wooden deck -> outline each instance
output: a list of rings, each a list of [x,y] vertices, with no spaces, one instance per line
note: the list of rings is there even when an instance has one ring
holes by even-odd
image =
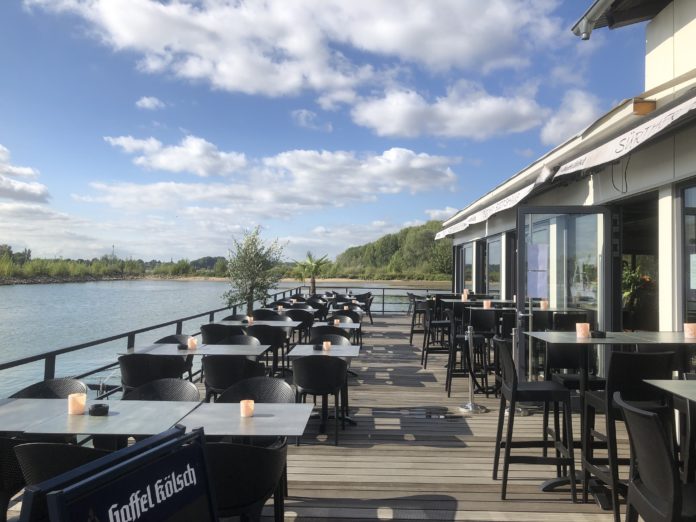
[[[602,511],[593,503],[572,504],[568,489],[546,494],[538,489],[541,482],[555,475],[554,467],[517,465],[511,467],[507,501],[500,501],[501,482],[491,478],[498,400],[477,396],[477,401],[489,407],[489,413],[468,417],[461,415],[458,406],[466,401],[467,378],[455,379],[453,396],[448,399],[444,389],[446,355],[430,355],[427,371],[420,366],[420,334],[414,339],[415,347],[408,344],[409,317],[402,316],[375,316],[375,326],[366,325],[364,354],[351,365],[360,377],[350,379],[350,403],[352,416],[359,423],[340,432],[340,446],[334,447],[332,429],[328,437],[318,434],[318,421],[311,420],[301,446],[290,446],[288,459],[289,495],[286,504],[286,520],[455,520],[478,521],[610,521],[611,513]],[[515,436],[537,438],[541,432],[541,415],[516,418]]]

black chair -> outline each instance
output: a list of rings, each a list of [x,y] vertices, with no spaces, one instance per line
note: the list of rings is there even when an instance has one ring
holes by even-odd
[[[287,341],[286,329],[268,325],[255,325],[247,327],[247,335],[255,337],[260,341],[262,345],[268,345],[272,354],[271,375],[275,375],[279,369],[279,352],[282,358],[282,366],[285,371],[285,358],[282,353]]]
[[[207,460],[216,498],[218,516],[223,517],[241,516],[242,520],[260,520],[263,507],[269,497],[274,496],[274,519],[281,522],[284,518],[284,472],[287,460],[287,440],[283,439],[276,444],[268,447],[262,447],[222,442],[206,442]]]
[[[473,336],[467,339],[470,344],[473,343],[473,348],[465,353],[466,357],[470,358],[473,352],[474,361],[469,360],[468,364],[471,376],[474,380],[475,388],[479,391],[483,392],[487,395],[495,390],[495,386],[489,386],[488,377],[490,373],[497,373],[497,360],[491,358],[490,341],[497,333],[499,312],[493,309],[473,308],[469,308],[469,325],[473,331]]]
[[[200,401],[200,394],[196,385],[187,380],[172,378],[163,378],[142,385],[124,394],[122,400],[172,401],[193,402]]]
[[[174,334],[158,339],[154,344],[177,344],[181,347],[187,347],[188,340],[191,336],[183,334]],[[194,355],[183,356],[184,362],[184,373],[188,372],[188,378],[191,382],[193,379],[193,371],[192,373]],[[180,356],[171,356],[175,358]]]
[[[268,321],[270,320],[275,321],[280,320],[281,314],[273,310],[263,309],[257,309],[252,312],[252,316],[254,320],[264,321]]]
[[[208,355],[203,358],[202,363],[206,390],[205,401],[210,403],[210,399],[221,393],[237,382],[250,377],[264,376],[266,372],[265,365],[248,359],[244,356],[222,355]]]
[[[331,335],[342,336],[346,338],[346,339],[350,339],[350,333],[342,328],[331,325],[324,326],[312,327],[310,335],[311,339],[321,338],[326,335]]]
[[[10,398],[28,398],[57,399],[66,398],[73,393],[87,393],[87,386],[79,380],[70,378],[59,378],[55,379],[50,379],[38,382],[28,386],[10,395]]]
[[[156,380],[166,378],[180,378],[185,369],[185,360],[179,356],[163,356],[144,353],[134,353],[120,356],[118,360],[120,368],[122,386],[124,393],[136,388],[146,383]]]
[[[234,403],[250,399],[258,403],[295,403],[296,397],[296,393],[292,386],[282,379],[264,376],[258,376],[244,379],[234,384],[224,391],[217,397],[216,402],[225,403]]]
[[[409,344],[413,346],[413,337],[414,333],[425,333],[425,322],[426,300],[415,300],[411,321],[411,324],[409,340]]]
[[[248,318],[246,314],[232,314],[222,318],[222,321],[247,321]]]
[[[210,323],[201,325],[201,338],[203,344],[219,344],[221,340],[234,335],[240,335],[244,334],[244,329],[240,326],[217,324],[219,323]]]
[[[554,312],[552,318],[552,329],[555,331],[576,331],[576,323],[581,323],[588,322],[587,313],[583,312]]]
[[[614,392],[613,403],[621,409],[628,433],[631,446],[631,469],[628,486],[626,515],[625,522],[637,522],[639,514],[644,520],[652,522],[662,521],[666,522],[688,520],[696,520],[696,483],[682,484],[679,477],[679,472],[671,448],[670,431],[664,422],[664,416],[657,412],[644,410],[624,400],[619,392]]]
[[[349,346],[353,343],[348,338],[341,334],[325,333],[326,334],[315,335],[310,339],[308,344],[315,344],[313,345],[321,344],[325,341],[329,341],[332,345],[343,346]]]
[[[509,465],[513,463],[536,464],[555,464],[558,468],[568,466],[572,500],[577,501],[574,461],[571,402],[569,390],[554,381],[518,382],[517,373],[512,354],[512,341],[496,337],[492,339],[496,346],[500,361],[502,377],[501,382],[501,396],[494,456],[493,479],[496,480],[499,466],[500,450],[504,448],[502,484],[501,499],[505,499],[506,495]],[[516,406],[521,402],[554,403],[555,438],[553,442],[556,453],[555,457],[545,456],[511,455],[511,448],[536,448],[545,446],[545,441],[530,441],[512,440]],[[505,416],[506,402],[509,403],[509,409],[506,439],[502,443],[502,435]],[[558,403],[563,404],[564,431],[561,437]]]
[[[436,302],[432,300],[427,300],[425,307],[425,324],[421,359],[421,363],[424,369],[427,369],[428,355],[432,352],[447,352],[449,349],[449,333],[451,321],[449,317],[441,319],[436,316]]]
[[[22,489],[26,484],[18,461],[14,449],[16,446],[32,442],[31,439],[22,438],[0,437],[0,522],[6,522],[7,518],[7,511],[10,499]]]
[[[257,338],[250,335],[234,335],[224,340],[228,341],[223,344],[237,345],[251,345],[258,346],[262,344]]]
[[[338,445],[338,428],[339,416],[342,420],[342,428],[345,429],[345,416],[339,414],[339,396],[344,392],[347,385],[347,362],[340,358],[321,355],[313,355],[295,359],[293,363],[294,383],[297,389],[298,402],[305,402],[307,395],[322,396],[322,425],[325,425],[328,414],[328,395],[334,395],[335,425],[335,445]]]
[[[111,452],[79,445],[41,442],[16,445],[14,450],[24,478],[27,485],[37,484],[109,454]]]
[[[667,401],[664,395],[656,388],[644,382],[645,379],[671,379],[672,371],[673,353],[634,353],[613,351],[610,356],[605,391],[594,391],[588,390],[585,394],[585,408],[582,439],[583,449],[583,500],[587,501],[590,479],[594,476],[603,482],[611,491],[614,518],[615,522],[620,521],[619,500],[619,490],[624,490],[619,480],[619,465],[629,465],[628,460],[618,458],[615,422],[621,420],[620,408],[613,401],[614,393],[618,391],[625,400],[637,403],[641,408],[653,411],[663,409]],[[608,458],[599,458],[594,455],[595,439],[606,440]],[[597,413],[604,414],[605,422],[605,430],[603,434],[595,429],[595,417]]]
[[[329,326],[336,326],[332,323],[337,319],[341,322],[346,323],[351,323],[359,325],[358,329],[350,330],[346,330],[349,336],[353,338],[354,342],[362,347],[362,333],[361,316],[357,312],[340,310],[338,311],[334,311],[332,315],[326,319]]]
[[[284,315],[294,321],[300,321],[301,323],[298,329],[297,328],[299,342],[301,342],[309,337],[309,332],[314,322],[315,317],[314,312],[306,309],[293,308],[286,311]]]

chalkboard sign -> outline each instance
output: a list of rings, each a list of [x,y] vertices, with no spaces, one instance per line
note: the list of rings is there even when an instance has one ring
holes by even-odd
[[[78,480],[65,481],[57,488],[47,483],[42,484],[51,522],[81,521],[90,522],[145,522],[149,521],[178,522],[194,520],[203,522],[217,521],[205,458],[203,431],[197,431],[189,434],[178,433],[157,443],[151,442],[141,448],[137,448],[140,443],[121,451],[130,451],[126,458],[114,459],[106,466],[96,460],[69,473]],[[116,456],[120,452],[116,452],[105,459]]]

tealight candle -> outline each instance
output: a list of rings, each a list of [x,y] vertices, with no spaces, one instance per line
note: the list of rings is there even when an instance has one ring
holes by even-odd
[[[353,304],[357,304],[359,302],[357,300],[353,299],[352,302]]]
[[[549,304],[548,300],[541,300],[540,303],[540,310],[548,310],[549,306]]]
[[[246,318],[247,322],[249,325],[253,324],[254,320],[253,316],[247,316]]]
[[[331,341],[324,341],[322,345],[323,350],[326,351],[330,350],[331,348]]]
[[[469,293],[467,289],[464,289],[461,295],[461,301],[463,302],[468,301],[469,295]]]
[[[343,308],[344,311],[347,311],[351,308],[347,305],[346,304]]]
[[[684,337],[687,338],[696,338],[696,323],[684,323]]]
[[[483,308],[486,309],[491,309],[492,307],[492,301],[488,299],[484,300],[483,301]]]
[[[296,302],[296,299],[290,299],[290,303],[293,304],[297,303]]]
[[[277,309],[278,311],[282,311],[284,309],[283,305],[278,305]]]
[[[590,338],[590,324],[588,323],[576,323],[576,332],[577,338]]]
[[[335,327],[340,325],[340,319],[334,319],[333,323]]]
[[[74,393],[68,395],[68,414],[73,415],[83,415],[85,411],[87,397],[86,393]]]
[[[255,405],[254,400],[240,400],[240,417],[253,417],[254,413]]]
[[[189,350],[194,350],[197,348],[198,342],[197,344],[197,339],[194,337],[189,337],[187,341],[187,346]]]

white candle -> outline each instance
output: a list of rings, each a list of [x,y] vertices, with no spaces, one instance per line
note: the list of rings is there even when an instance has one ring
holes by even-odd
[[[326,351],[330,350],[331,348],[331,342],[329,341],[324,341],[322,345],[323,350]]]
[[[348,311],[350,309],[348,305],[345,305],[343,308],[344,311]]]
[[[73,415],[83,415],[85,411],[86,403],[87,398],[86,393],[74,393],[68,395],[68,414]]]
[[[540,310],[548,310],[549,306],[549,304],[548,300],[541,300],[540,303]]]
[[[247,316],[247,323],[251,325],[252,323],[253,325],[254,320],[253,316]]]
[[[198,342],[197,344],[197,339],[194,337],[189,337],[187,342],[187,346],[189,350],[194,350],[197,348]]]
[[[467,289],[464,289],[461,295],[461,301],[463,302],[468,301],[468,295],[469,293]]]
[[[487,299],[485,300],[483,300],[483,308],[486,309],[490,309],[492,306],[492,301]]]
[[[282,311],[283,309],[283,305],[278,305],[277,309],[278,311]]]
[[[334,326],[339,326],[340,324],[340,319],[334,319]]]
[[[687,338],[696,338],[696,323],[684,323],[684,337]]]
[[[590,336],[590,324],[588,323],[576,323],[576,332],[577,338],[589,338]]]
[[[254,413],[255,405],[254,400],[240,400],[240,417],[253,417]]]

